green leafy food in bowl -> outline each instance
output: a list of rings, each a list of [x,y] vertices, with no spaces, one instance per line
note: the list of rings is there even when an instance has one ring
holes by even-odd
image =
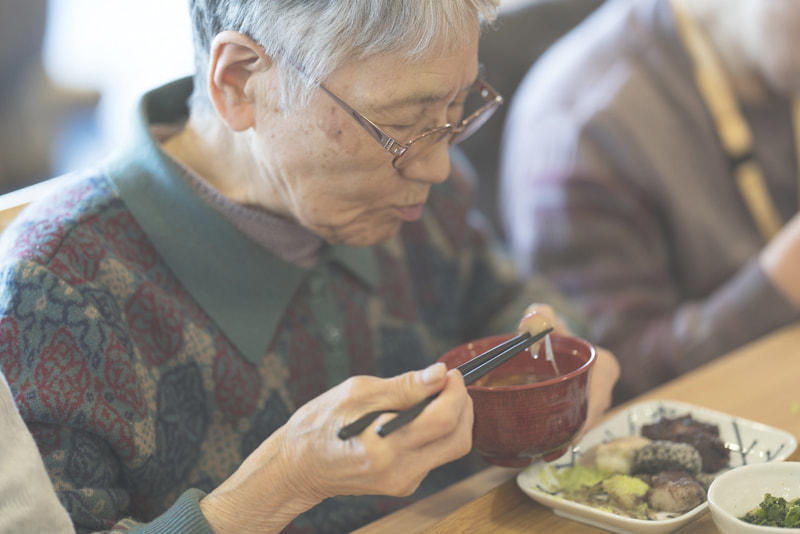
[[[800,497],[789,501],[782,497],[775,497],[767,492],[759,506],[746,514],[739,519],[751,524],[767,526],[774,526],[788,528],[796,528],[800,527]]]

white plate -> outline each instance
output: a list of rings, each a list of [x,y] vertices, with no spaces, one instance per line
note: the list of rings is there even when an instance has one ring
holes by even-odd
[[[655,520],[640,520],[618,515],[554,496],[544,488],[552,486],[549,464],[561,470],[574,464],[576,459],[590,447],[617,437],[640,434],[640,429],[643,425],[652,423],[662,416],[672,418],[690,413],[696,421],[717,424],[721,439],[731,451],[729,469],[748,464],[783,460],[793,453],[797,446],[797,441],[793,435],[779,429],[691,404],[668,400],[657,400],[639,403],[620,413],[589,431],[578,445],[550,464],[540,461],[524,469],[517,475],[517,485],[530,497],[541,504],[551,508],[560,516],[620,534],[664,534],[672,532],[696,518],[708,508],[707,502],[677,517]]]

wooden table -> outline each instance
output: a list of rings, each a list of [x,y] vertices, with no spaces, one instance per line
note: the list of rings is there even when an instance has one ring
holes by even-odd
[[[609,417],[636,402],[657,399],[679,400],[766,424],[800,436],[800,324],[778,331],[655,389],[611,411]],[[515,479],[518,469],[492,467],[476,474],[438,493],[355,531],[359,534],[398,532],[405,534],[420,533],[511,533],[534,532],[552,534],[599,534],[607,531],[562,518],[529,498],[517,487]],[[709,514],[705,513],[698,519],[679,530],[679,534],[718,534]],[[800,461],[800,450],[796,450],[787,460]]]

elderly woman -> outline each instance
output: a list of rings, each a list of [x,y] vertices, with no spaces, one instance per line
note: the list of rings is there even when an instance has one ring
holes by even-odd
[[[470,460],[472,407],[460,374],[430,363],[456,343],[488,333],[513,330],[528,303],[548,302],[567,318],[565,305],[542,284],[518,285],[469,209],[470,192],[462,174],[451,172],[449,147],[487,119],[499,101],[480,75],[477,54],[480,27],[495,16],[496,0],[334,0],[318,2],[192,0],[198,73],[145,95],[130,148],[101,167],[72,177],[60,190],[29,208],[3,236],[0,362],[62,500],[79,531],[146,526],[151,532],[347,532],[407,502],[465,475],[476,466]],[[387,414],[354,438],[339,440],[337,430],[370,410],[401,410],[434,393],[440,394],[413,422],[384,438],[374,431]],[[613,355],[601,350],[592,380],[592,418],[606,409],[618,370]],[[469,95],[479,90],[478,106],[470,109]]]

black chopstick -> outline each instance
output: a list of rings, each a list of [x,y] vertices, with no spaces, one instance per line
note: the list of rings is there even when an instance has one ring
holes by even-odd
[[[456,368],[464,375],[521,341],[531,336],[527,332],[514,337],[471,359]],[[378,417],[384,413],[396,413],[396,410],[377,410],[366,414],[355,421],[341,428],[337,434],[340,439],[345,440],[359,434],[364,430]],[[420,411],[424,407],[420,406]]]
[[[398,412],[395,410],[376,410],[378,411],[373,411],[366,414],[355,421],[341,428],[337,434],[338,437],[342,440],[346,440],[361,433],[364,430],[378,417],[384,413]]]
[[[530,337],[530,333],[526,332],[510,339],[477,356],[458,366],[457,369],[464,375],[483,364],[487,361],[494,358],[501,353],[514,346],[518,343]]]
[[[493,358],[484,359],[484,361],[464,374],[464,382],[468,385],[500,366],[526,348],[548,335],[554,328],[550,328],[533,336],[527,337],[523,334],[523,339],[495,355]],[[424,399],[410,408],[400,412],[392,419],[378,428],[377,432],[381,437],[385,437],[393,431],[408,423],[418,416],[427,405],[437,397],[438,393]],[[482,358],[483,354],[475,358]]]
[[[471,359],[456,368],[463,374],[465,374],[493,358],[505,350],[519,342],[531,336],[526,332],[508,340],[493,348]],[[396,410],[378,410],[366,414],[355,421],[341,428],[337,434],[340,439],[345,440],[359,434],[364,430],[379,416],[384,413],[397,412]]]
[[[465,385],[469,385],[498,367],[526,348],[548,335],[554,328],[549,328],[533,336],[524,339],[498,354],[494,357],[481,362],[465,373],[463,373]]]

